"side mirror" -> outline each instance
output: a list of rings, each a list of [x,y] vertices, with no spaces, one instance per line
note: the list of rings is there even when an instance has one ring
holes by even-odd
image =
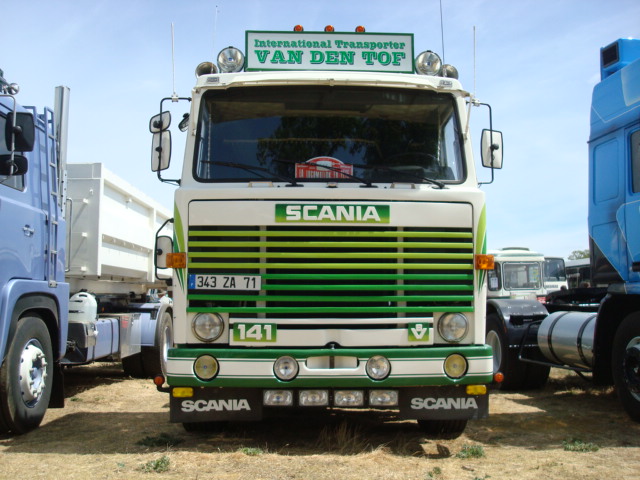
[[[171,123],[171,116],[170,112],[166,111],[151,117],[149,125],[149,129],[151,133],[155,133],[166,130],[168,129]]]
[[[14,125],[14,113],[12,112],[7,115],[5,129],[5,137],[7,150],[12,151],[30,152],[33,151],[35,138],[35,129],[34,118],[31,113],[23,112],[15,112],[15,128]]]
[[[482,132],[481,145],[481,157],[483,166],[488,168],[501,169],[503,160],[503,145],[502,132],[493,130],[484,129]]]
[[[156,268],[167,269],[167,254],[174,252],[173,251],[173,242],[170,236],[158,236],[156,239],[155,251],[155,255],[154,259]]]
[[[165,170],[170,166],[171,148],[171,132],[167,130],[159,131],[153,134],[152,149],[151,170],[155,172],[161,170]]]
[[[28,171],[28,163],[27,158],[21,155],[14,154],[12,159],[10,154],[5,155],[0,155],[0,175],[4,176],[8,176],[23,175]]]

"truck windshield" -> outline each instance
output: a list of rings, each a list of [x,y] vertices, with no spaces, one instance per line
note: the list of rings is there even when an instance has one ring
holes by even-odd
[[[345,182],[401,182],[420,183],[435,180],[445,183],[461,182],[466,174],[461,149],[461,135],[453,97],[433,92],[361,87],[290,86],[286,87],[257,87],[210,91],[205,94],[200,110],[194,161],[194,177],[201,182],[279,181],[290,179],[306,182],[316,181]]]
[[[542,277],[541,272],[541,267],[540,263],[526,263],[505,263],[503,267],[504,284],[504,288],[508,290],[521,289],[539,289],[542,285],[541,281]]]
[[[566,279],[565,266],[563,258],[545,258],[544,271],[544,281],[565,281]]]

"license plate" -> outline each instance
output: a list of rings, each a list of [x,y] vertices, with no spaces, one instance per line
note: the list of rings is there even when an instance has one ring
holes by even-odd
[[[257,275],[209,275],[193,274],[189,276],[189,289],[218,290],[258,291],[261,290],[261,277]]]

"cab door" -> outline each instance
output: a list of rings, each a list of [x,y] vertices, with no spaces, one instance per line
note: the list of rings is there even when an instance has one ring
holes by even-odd
[[[40,145],[37,140],[33,152],[25,154],[29,161],[27,174],[21,175],[0,175],[0,266],[0,289],[10,280],[17,278],[23,279],[44,280],[45,274],[45,215],[41,207],[41,201],[39,177],[40,168],[36,160],[39,156]],[[5,128],[8,110],[0,104],[0,155],[9,155],[5,139]],[[39,130],[36,138],[41,137]]]
[[[630,131],[629,142],[630,174],[631,180],[629,184],[628,197],[624,207],[624,215],[625,235],[627,242],[627,248],[629,259],[629,281],[634,282],[640,282],[640,127]]]

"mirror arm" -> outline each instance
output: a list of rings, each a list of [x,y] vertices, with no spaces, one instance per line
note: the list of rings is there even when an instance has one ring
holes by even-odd
[[[492,109],[490,105],[486,103],[478,102],[477,101],[476,105],[481,106],[479,105],[486,106],[489,110],[489,124],[490,138],[491,162],[491,177],[490,181],[486,182],[478,182],[478,186],[490,184],[494,182],[494,170],[493,163],[494,157],[493,153],[498,147],[493,141],[493,134],[492,113]]]
[[[154,272],[156,279],[160,280],[164,280],[168,286],[172,286],[172,278],[166,279],[161,278],[159,275],[157,263],[157,255],[161,253],[159,248],[157,246],[157,242],[161,231],[165,228],[168,223],[174,224],[174,218],[169,218],[160,226],[156,232],[156,242],[154,260]]]
[[[192,99],[191,97],[166,97],[161,100],[160,105],[160,115],[162,115],[163,109],[163,102],[168,101],[176,102],[180,100],[185,100],[191,103]],[[157,170],[157,176],[160,182],[167,183],[179,186],[180,184],[180,179],[169,179],[163,178],[161,174],[161,170]]]

